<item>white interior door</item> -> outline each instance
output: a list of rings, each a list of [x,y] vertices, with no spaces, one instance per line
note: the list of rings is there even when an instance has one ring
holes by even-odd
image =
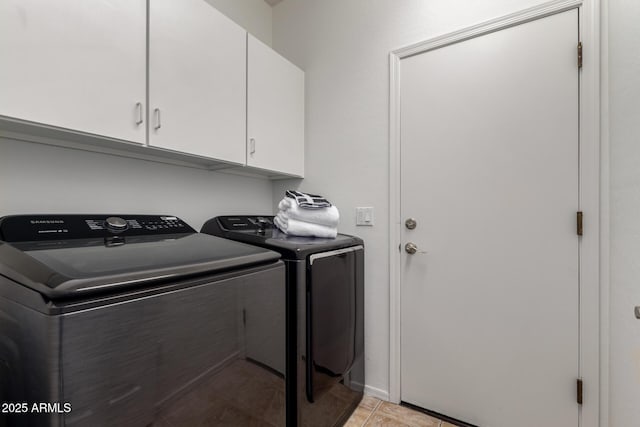
[[[572,10],[403,59],[400,64],[401,106],[401,219],[414,218],[418,225],[412,230],[402,227],[401,306],[401,400],[481,427],[577,427],[579,408],[575,400],[578,371],[579,238],[576,232],[576,213],[579,209],[578,190],[578,100],[579,88],[576,48],[578,40],[578,11]],[[403,250],[408,241],[417,244],[418,252],[412,255]]]

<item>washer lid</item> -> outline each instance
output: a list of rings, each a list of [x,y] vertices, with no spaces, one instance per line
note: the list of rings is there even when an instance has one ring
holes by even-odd
[[[54,240],[23,242],[0,242],[0,274],[36,290],[49,298],[77,297],[98,292],[114,292],[121,289],[169,281],[175,281],[188,276],[222,272],[253,265],[278,261],[280,255],[271,251],[198,233],[123,237],[115,238]]]

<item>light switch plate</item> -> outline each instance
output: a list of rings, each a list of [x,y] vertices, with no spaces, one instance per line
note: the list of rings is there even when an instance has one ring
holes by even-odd
[[[374,226],[374,207],[356,207],[356,226]]]

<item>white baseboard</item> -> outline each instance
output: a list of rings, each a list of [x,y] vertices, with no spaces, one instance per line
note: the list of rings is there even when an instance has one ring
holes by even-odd
[[[389,401],[389,395],[388,391],[377,388],[367,385],[365,385],[364,390],[364,394],[374,397],[378,398],[385,401]]]

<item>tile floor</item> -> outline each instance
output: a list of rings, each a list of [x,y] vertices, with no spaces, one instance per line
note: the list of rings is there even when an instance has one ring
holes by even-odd
[[[157,415],[152,427],[181,427],[204,426],[235,427],[280,427],[285,425],[285,389],[284,378],[258,364],[237,358],[214,373],[201,379],[188,390],[166,402]],[[359,400],[360,394],[339,383],[332,382],[318,397],[312,405],[303,400],[302,415],[302,424],[306,427],[326,427],[326,420],[344,420]]]
[[[370,396],[364,396],[358,407],[346,423],[344,427],[447,427],[456,427],[451,424],[399,405],[385,402]]]
[[[241,426],[260,427],[284,426],[284,379],[255,364],[242,360],[237,360],[230,363],[206,380],[201,381],[188,392],[174,399],[161,410],[152,427],[215,426],[237,427]],[[350,427],[456,427],[451,424],[399,405],[386,402],[370,396],[364,396],[354,412],[343,426]],[[338,419],[354,406],[358,394],[338,383],[325,392],[322,397],[303,411],[303,424],[308,427],[324,426],[327,418]]]

